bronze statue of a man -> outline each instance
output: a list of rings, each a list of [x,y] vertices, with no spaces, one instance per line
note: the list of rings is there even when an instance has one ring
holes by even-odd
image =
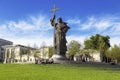
[[[65,55],[65,54],[67,50],[67,46],[66,45],[67,42],[66,37],[66,32],[69,31],[67,30],[71,28],[67,26],[67,23],[63,22],[61,18],[58,18],[57,23],[55,23],[55,17],[56,19],[55,13],[53,17],[50,21],[51,23],[51,24],[54,28],[55,29],[54,36],[54,54]]]

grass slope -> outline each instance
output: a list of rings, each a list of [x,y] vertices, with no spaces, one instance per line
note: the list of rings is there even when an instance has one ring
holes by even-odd
[[[0,64],[0,80],[120,80],[120,68],[116,68],[108,66],[99,66],[95,67],[92,65],[88,65],[84,64],[80,65],[74,65],[52,64],[39,65],[31,64]]]

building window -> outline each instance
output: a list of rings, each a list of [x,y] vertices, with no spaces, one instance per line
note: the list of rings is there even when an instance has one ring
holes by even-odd
[[[32,58],[29,60],[32,61]]]
[[[4,51],[4,48],[1,48],[1,51]]]
[[[24,57],[23,62],[27,62],[27,61]]]
[[[1,58],[3,58],[3,52],[1,52]]]

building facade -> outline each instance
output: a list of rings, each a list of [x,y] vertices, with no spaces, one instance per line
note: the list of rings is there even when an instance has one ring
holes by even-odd
[[[92,53],[92,51],[89,53],[91,57],[91,59],[89,60],[96,62],[102,62],[100,56],[100,51],[94,50]]]
[[[22,63],[20,62],[34,63],[35,62],[34,53],[34,52],[36,49],[29,47],[21,45],[6,45],[8,46],[3,46],[5,52],[3,53],[5,54],[4,63]]]
[[[9,45],[13,45],[13,42],[6,40],[0,38],[0,62],[3,62],[4,60],[5,55],[4,54],[4,48],[2,48],[2,46]]]
[[[37,49],[26,46],[20,45],[5,45],[7,46],[2,46],[4,50],[4,55],[5,55],[4,59],[4,63],[35,63],[36,59],[37,60],[49,59],[49,48],[45,47],[47,48],[43,48]]]
[[[83,53],[75,54],[74,57],[74,61],[85,61],[83,62],[88,61],[97,62],[101,62],[100,53],[99,51],[95,50],[90,50],[85,52],[84,51],[84,55]]]

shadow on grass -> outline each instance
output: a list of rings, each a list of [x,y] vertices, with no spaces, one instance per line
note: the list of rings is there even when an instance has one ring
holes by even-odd
[[[88,68],[96,70],[104,70],[115,71],[119,71],[120,73],[120,65],[116,64],[117,65],[112,65],[107,63],[93,62],[71,62],[73,61],[70,62],[62,65],[65,65],[69,67],[71,66],[72,68],[72,66],[77,67],[81,67],[82,68],[83,66],[83,69],[88,69]]]

